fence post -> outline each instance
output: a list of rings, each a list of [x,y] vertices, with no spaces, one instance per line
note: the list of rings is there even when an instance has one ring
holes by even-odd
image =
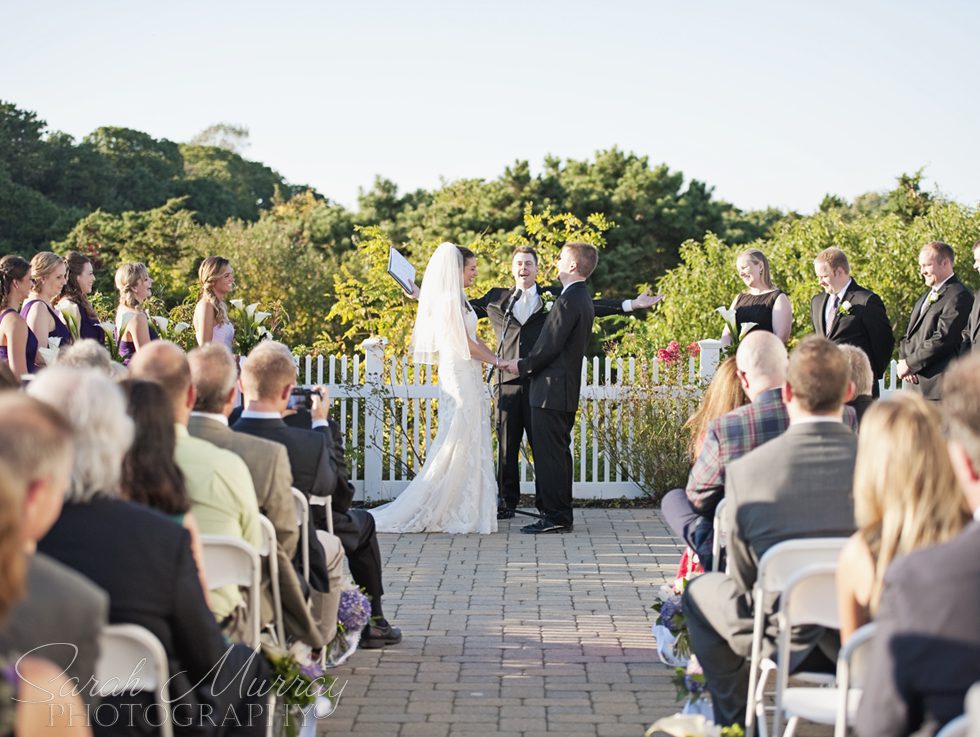
[[[709,381],[713,376],[719,362],[721,349],[721,341],[717,339],[703,339],[697,342],[700,348],[699,378],[705,381]]]
[[[384,440],[383,431],[385,388],[383,382],[384,360],[384,349],[388,342],[386,338],[369,338],[361,343],[365,356],[364,388],[365,392],[365,430],[363,490],[365,499],[377,499],[382,497],[383,444]]]

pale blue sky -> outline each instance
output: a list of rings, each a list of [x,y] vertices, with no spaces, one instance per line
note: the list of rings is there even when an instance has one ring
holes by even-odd
[[[396,181],[402,191],[463,177],[496,178],[514,159],[527,159],[537,172],[546,154],[586,159],[599,149],[615,146],[644,155],[715,186],[717,195],[746,209],[770,205],[812,212],[826,192],[852,197],[867,190],[888,190],[900,173],[926,167],[927,186],[970,205],[980,201],[979,8],[973,2],[769,2],[713,1],[547,2],[499,0],[492,2],[209,2],[205,0],[154,3],[51,0],[5,7],[0,13],[0,95],[79,138],[100,125],[126,126],[182,142],[214,122],[245,124],[252,132],[248,155],[350,207],[377,174]]]

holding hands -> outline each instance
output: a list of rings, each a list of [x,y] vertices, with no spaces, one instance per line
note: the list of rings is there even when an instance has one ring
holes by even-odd
[[[510,373],[515,374],[519,373],[518,368],[518,359],[511,359],[507,360],[502,360],[498,362],[497,367],[501,370]]]

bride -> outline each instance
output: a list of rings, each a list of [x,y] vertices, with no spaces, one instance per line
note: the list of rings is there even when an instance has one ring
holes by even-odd
[[[427,265],[419,294],[418,311],[411,344],[414,363],[438,364],[438,433],[428,450],[424,464],[407,488],[392,502],[371,510],[379,532],[403,532],[490,533],[496,531],[497,487],[491,457],[490,427],[481,362],[497,365],[497,357],[476,335],[477,317],[462,291],[471,284],[477,273],[476,256],[469,250],[447,242],[438,247]]]

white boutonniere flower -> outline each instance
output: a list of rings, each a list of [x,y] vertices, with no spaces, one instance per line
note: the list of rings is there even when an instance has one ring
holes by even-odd
[[[939,297],[939,292],[931,291],[929,295],[926,300],[927,304],[933,304],[938,301]]]
[[[556,297],[552,293],[548,292],[542,292],[541,295],[542,303],[544,312],[550,312],[554,305]]]
[[[843,301],[838,305],[837,312],[840,315],[850,315],[852,306],[849,301]]]

